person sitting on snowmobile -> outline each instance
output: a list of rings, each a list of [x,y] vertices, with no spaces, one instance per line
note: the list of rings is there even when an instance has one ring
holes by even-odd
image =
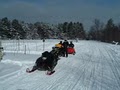
[[[59,52],[60,52],[59,48],[53,47],[52,46],[52,51],[51,49],[50,53],[53,54],[54,58],[56,58],[57,61],[56,62],[59,60]]]
[[[46,51],[42,53],[42,56],[37,59],[34,66],[33,66],[32,70],[30,70],[26,71],[30,73],[33,72],[36,70],[44,70],[47,71],[45,70],[52,72],[53,71],[55,70],[53,70],[57,63],[56,61],[58,61],[56,59],[58,58],[54,57],[54,56],[51,52]]]
[[[74,44],[72,42],[71,40],[68,48],[68,50],[67,48],[68,54],[72,54],[75,55],[76,51],[75,53]]]
[[[69,47],[74,48],[74,45],[72,41],[70,41]]]
[[[59,56],[63,56],[64,51],[63,46],[63,44],[61,40],[59,43],[55,45],[55,48],[58,49],[59,53],[58,54]]]
[[[54,46],[57,48],[62,48],[63,47],[62,42],[61,40],[59,43]]]

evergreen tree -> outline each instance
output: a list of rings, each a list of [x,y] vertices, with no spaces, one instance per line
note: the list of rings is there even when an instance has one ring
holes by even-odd
[[[65,33],[67,33],[67,38],[68,36],[71,40],[72,39],[74,34],[73,31],[73,23],[72,22],[68,23],[67,30],[65,31],[69,31]]]
[[[12,25],[13,31],[12,29],[13,38],[20,39],[24,39],[26,34],[26,33],[22,27],[22,26],[19,22],[19,21],[15,19],[12,21]]]
[[[7,17],[3,18],[2,18],[0,22],[0,34],[1,38],[5,38],[6,39],[11,37],[10,32],[10,22]]]
[[[104,28],[103,25],[104,24],[99,21],[101,20],[96,19],[95,18],[94,23],[91,27],[89,33],[90,40],[91,39],[96,40],[98,40],[102,41],[102,37],[103,37],[102,33]]]
[[[104,40],[107,42],[112,42],[113,41],[113,37],[114,35],[113,34],[115,26],[112,19],[109,19],[106,25],[104,32]]]
[[[62,27],[63,31],[63,33],[67,33],[68,31],[68,22],[64,22]]]

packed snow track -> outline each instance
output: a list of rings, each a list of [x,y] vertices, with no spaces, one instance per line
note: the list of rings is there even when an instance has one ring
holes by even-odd
[[[3,59],[0,63],[0,90],[120,90],[120,46],[118,45],[114,45],[100,42],[90,41],[81,41],[77,42],[74,42],[75,46],[76,54],[74,55],[70,55],[66,58],[67,57],[60,57],[60,61],[59,59],[57,66],[55,68],[56,72],[52,75],[49,76],[45,74],[45,71],[36,71],[32,73],[25,73],[27,67],[32,68],[32,65],[33,67],[35,60],[41,55],[31,54],[26,54],[26,55],[19,53],[15,54],[11,53],[10,52],[5,55]],[[18,56],[20,56],[19,60]]]

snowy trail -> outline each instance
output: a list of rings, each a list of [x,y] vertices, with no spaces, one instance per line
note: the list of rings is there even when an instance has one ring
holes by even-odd
[[[76,53],[77,51],[76,55],[69,55],[68,58],[62,57],[61,58],[58,62],[58,64],[55,68],[56,72],[52,75],[50,76],[45,75],[45,72],[43,71],[36,71],[33,73],[28,74],[28,73],[25,72],[26,67],[29,67],[24,62],[20,62],[23,63],[20,69],[6,76],[5,75],[0,77],[0,90],[120,90],[120,58],[116,50],[120,47],[114,47],[114,46],[107,44],[98,42],[90,41],[82,41],[78,43],[75,43]],[[31,62],[30,65],[31,67]],[[7,77],[6,79],[4,78]]]

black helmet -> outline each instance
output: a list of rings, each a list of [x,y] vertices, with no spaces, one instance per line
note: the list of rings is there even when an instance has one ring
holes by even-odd
[[[62,41],[59,42],[62,43]]]
[[[68,41],[66,39],[63,41]]]
[[[46,51],[42,53],[42,57],[47,57],[49,53],[50,52]]]

